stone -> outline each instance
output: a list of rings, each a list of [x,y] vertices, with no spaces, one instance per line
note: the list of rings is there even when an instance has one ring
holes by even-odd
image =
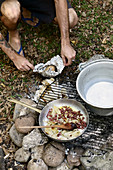
[[[105,153],[101,152],[103,151],[97,150],[90,149],[86,150],[86,151],[84,155],[87,157],[82,157],[80,158],[82,166],[84,167],[84,169],[92,170],[92,169],[107,170],[112,170],[113,168],[113,151]]]
[[[80,164],[80,155],[81,157],[84,152],[84,149],[81,147],[76,147],[74,148],[73,148],[70,150],[68,155],[67,156],[67,160],[69,164],[69,165],[74,166],[79,166]]]
[[[70,167],[66,161],[62,163],[60,163],[62,164],[57,167],[56,166],[56,170],[72,170],[72,166],[71,165]]]
[[[31,148],[31,158],[34,159],[38,159],[42,158],[43,153],[44,149],[44,145],[40,145],[42,146],[37,146],[33,148]]]
[[[0,170],[5,170],[6,168],[5,167],[4,154],[2,147],[0,147]]]
[[[51,144],[52,145],[56,148],[64,152],[65,152],[65,146],[61,143],[54,141],[50,142]]]
[[[47,170],[56,170],[56,168],[51,167],[47,167],[50,168]]]
[[[18,132],[15,127],[15,124],[13,124],[13,125],[10,129],[9,133],[10,137],[16,146],[17,145],[19,147],[23,146],[22,145],[23,138],[25,135]]]
[[[30,150],[28,149],[33,148],[37,146],[43,145],[48,142],[48,139],[43,132],[42,134],[39,129],[35,129],[33,130],[23,138],[23,142],[22,145],[25,151],[26,150]]]
[[[28,170],[48,170],[48,166],[46,165],[42,159],[32,159],[28,162],[27,169]]]
[[[23,107],[22,105],[16,104],[14,109],[13,120],[15,121],[16,118],[19,117],[21,111]],[[21,101],[21,100],[20,99],[20,101]]]
[[[36,111],[35,111],[31,109],[26,107],[19,104],[16,104],[15,107],[13,116],[13,120],[14,120],[18,117],[22,115],[33,114],[31,115],[36,116]],[[24,98],[23,97],[20,101],[25,103],[31,106],[36,107],[36,103],[29,99]]]
[[[15,124],[16,130],[21,133],[25,134],[31,131],[33,128],[20,128],[23,126],[34,126],[35,124],[35,119],[33,117],[26,115],[25,116],[21,116],[17,118],[16,117]]]
[[[106,141],[107,142],[103,144],[102,149],[110,148],[111,147],[112,149],[113,145],[113,134],[110,134],[107,139]]]
[[[26,151],[22,148],[19,149],[15,152],[14,159],[19,162],[27,162],[30,156],[30,152],[28,151]]]
[[[62,151],[56,148],[49,143],[49,145],[48,143],[44,149],[43,155],[43,159],[46,164],[51,167],[56,167],[62,163],[65,157],[65,153]]]
[[[69,154],[67,157],[67,162],[68,160],[69,165],[78,166],[80,165],[80,162],[79,157]]]

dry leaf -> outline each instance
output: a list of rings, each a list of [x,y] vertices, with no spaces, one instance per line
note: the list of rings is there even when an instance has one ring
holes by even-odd
[[[1,114],[4,109],[4,107],[0,109],[0,112]]]
[[[111,25],[111,29],[113,29],[113,25]]]
[[[107,42],[105,37],[102,41],[102,44],[106,44]]]
[[[5,118],[0,118],[0,121],[5,121],[7,119]]]
[[[0,143],[4,142],[3,141],[1,137],[0,138]]]
[[[84,11],[82,14],[83,17],[86,17],[86,13]]]
[[[8,155],[9,153],[7,149],[4,149],[6,148],[2,146],[3,152],[4,150],[5,155]]]
[[[76,40],[72,40],[71,43],[75,45],[75,47],[78,42],[78,39],[74,39]]]
[[[2,86],[5,88],[5,86],[2,82],[1,85]]]

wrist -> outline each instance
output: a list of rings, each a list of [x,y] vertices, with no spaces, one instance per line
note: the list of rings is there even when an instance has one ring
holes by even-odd
[[[13,53],[8,57],[13,61],[14,61],[16,57],[15,52],[11,52]]]
[[[70,44],[70,39],[68,38],[64,39],[61,39],[61,46],[65,46]]]

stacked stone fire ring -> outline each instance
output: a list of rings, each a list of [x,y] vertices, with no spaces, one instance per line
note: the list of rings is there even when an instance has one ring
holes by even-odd
[[[10,98],[7,98],[8,101],[18,104],[22,105],[31,109],[39,113],[39,125],[44,127],[40,129],[42,129],[42,130],[45,134],[46,135],[50,138],[58,142],[68,142],[74,140],[83,134],[86,130],[88,126],[89,122],[89,115],[87,111],[83,105],[79,102],[73,99],[63,99],[53,100],[53,101],[48,103],[42,110],[40,110],[29,105],[25,103],[9,97]],[[75,137],[70,137],[67,139],[54,138],[56,137],[49,135],[51,134],[46,133],[44,126],[48,125],[46,124],[48,117],[47,119],[47,115],[50,109],[54,107],[52,106],[55,106],[59,108],[63,106],[69,106],[74,109],[79,110],[80,113],[83,113],[85,121],[86,121],[86,125],[84,129]],[[38,126],[35,126],[31,128],[35,128]]]

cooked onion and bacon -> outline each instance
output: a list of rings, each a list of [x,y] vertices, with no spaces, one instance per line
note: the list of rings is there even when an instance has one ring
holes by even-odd
[[[71,131],[61,129],[53,128],[46,128],[45,131],[48,135],[57,139],[70,139],[74,138],[78,136],[82,133],[84,129],[87,125],[85,116],[78,110],[76,112],[72,107],[68,106],[62,106],[59,108],[55,106],[52,106],[54,107],[50,109],[47,115],[48,122],[47,120],[47,123],[46,121],[47,125],[64,124],[71,123],[76,124],[75,129]]]

